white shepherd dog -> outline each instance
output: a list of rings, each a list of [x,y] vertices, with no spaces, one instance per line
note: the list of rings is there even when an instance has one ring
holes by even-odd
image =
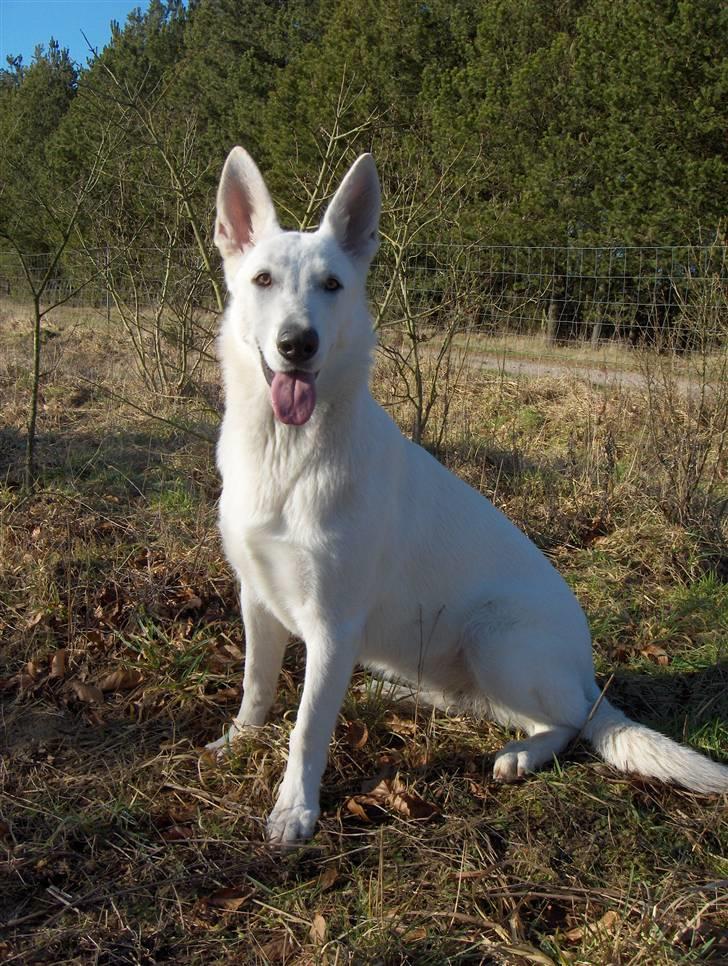
[[[319,789],[330,740],[355,664],[411,685],[434,706],[475,705],[528,738],[507,743],[495,756],[494,778],[511,782],[544,765],[581,733],[611,765],[707,793],[728,792],[728,769],[630,720],[601,696],[594,680],[589,629],[584,614],[568,586],[533,543],[490,503],[404,436],[370,394],[368,382],[374,339],[365,290],[368,267],[378,245],[380,190],[374,160],[366,153],[354,163],[331,201],[318,230],[308,233],[282,231],[261,173],[247,153],[236,146],[225,163],[218,192],[215,242],[222,255],[230,299],[219,338],[227,404],[217,454],[223,482],[219,521],[226,553],[240,580],[246,647],[243,702],[225,737],[207,747],[218,752],[245,727],[262,725],[271,706],[289,634],[304,639],[307,654],[304,686],[285,771],[267,829],[272,842],[290,844],[312,835],[319,813]]]

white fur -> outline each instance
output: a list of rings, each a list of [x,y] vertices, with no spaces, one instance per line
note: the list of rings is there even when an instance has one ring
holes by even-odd
[[[568,586],[535,546],[491,504],[404,436],[370,394],[367,383],[374,339],[365,294],[366,271],[376,248],[380,188],[372,158],[365,154],[354,164],[331,203],[319,229],[312,233],[282,232],[259,170],[241,147],[232,150],[221,178],[216,235],[231,296],[219,342],[227,404],[217,454],[223,482],[219,521],[227,556],[240,578],[246,648],[243,701],[226,737],[208,747],[220,749],[244,727],[262,725],[272,702],[288,635],[302,637],[307,651],[305,682],[287,765],[267,830],[273,842],[291,843],[311,835],[319,813],[319,787],[329,742],[354,666],[359,663],[413,685],[435,703],[472,703],[530,737],[507,744],[495,758],[494,777],[510,782],[548,762],[581,731],[613,765],[708,792],[728,791],[728,770],[627,719],[604,699],[588,721],[599,693],[594,681],[589,630],[584,614]],[[317,372],[317,405],[306,424],[294,427],[275,420],[260,353],[272,371],[285,371],[288,365],[276,349],[277,332],[291,323],[315,328],[321,341],[313,366]],[[333,274],[343,285],[337,292],[325,291],[323,281]],[[271,285],[262,288],[253,281],[260,271],[270,273]]]

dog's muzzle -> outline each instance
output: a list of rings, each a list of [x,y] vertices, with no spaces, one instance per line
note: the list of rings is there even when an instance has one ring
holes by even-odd
[[[316,380],[318,373],[297,369],[282,371],[274,371],[267,363],[260,348],[259,350],[262,372],[270,388],[271,402],[275,417],[284,424],[296,426],[302,425],[310,419],[316,404]]]

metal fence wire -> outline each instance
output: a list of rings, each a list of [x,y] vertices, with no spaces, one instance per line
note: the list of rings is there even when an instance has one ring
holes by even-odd
[[[372,272],[369,289],[375,318],[384,327],[415,320],[431,329],[455,323],[484,333],[541,335],[551,342],[581,341],[596,345],[606,342],[666,345],[688,350],[696,340],[725,345],[728,335],[728,246],[718,243],[708,246],[594,247],[499,246],[414,244],[402,252],[383,244]],[[168,305],[175,310],[215,313],[215,299],[198,251],[180,247],[170,253],[147,249],[129,250],[110,247],[91,251],[65,251],[43,292],[42,305],[83,308],[110,320],[121,302],[129,306]],[[28,274],[37,286],[51,264],[49,255],[25,255],[0,251],[0,314],[20,314],[31,298]]]

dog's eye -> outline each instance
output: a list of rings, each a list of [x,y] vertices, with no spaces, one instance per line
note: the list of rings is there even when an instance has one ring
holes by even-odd
[[[326,291],[332,292],[337,290],[341,288],[342,286],[338,279],[333,276],[329,276],[324,282],[323,286]]]
[[[254,284],[260,287],[268,287],[272,284],[272,279],[270,273],[265,271],[261,271],[253,279]]]

